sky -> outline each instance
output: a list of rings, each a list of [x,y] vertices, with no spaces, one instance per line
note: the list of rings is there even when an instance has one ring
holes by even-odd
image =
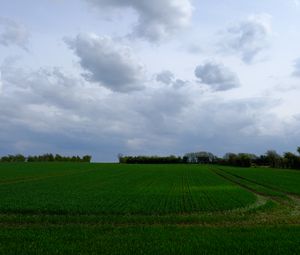
[[[227,152],[243,152],[261,154],[272,148],[281,153],[288,151],[295,151],[300,142],[300,0],[254,0],[250,1],[230,0],[74,0],[0,0],[0,155],[21,153],[27,155],[50,153],[59,153],[65,155],[92,155],[94,161],[115,162],[119,153],[126,155],[180,155],[195,151],[210,151],[222,157]]]

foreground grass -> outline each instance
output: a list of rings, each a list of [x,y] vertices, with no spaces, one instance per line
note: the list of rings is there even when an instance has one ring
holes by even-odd
[[[136,227],[75,227],[53,227],[43,228],[39,227],[23,228],[1,228],[0,233],[0,253],[5,254],[104,254],[161,254],[165,255],[170,254],[300,254],[300,243],[299,239],[300,227],[272,227],[230,228],[166,227],[158,226]]]

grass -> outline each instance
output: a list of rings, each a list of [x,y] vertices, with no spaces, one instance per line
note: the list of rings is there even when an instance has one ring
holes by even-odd
[[[38,227],[30,228],[8,228],[0,230],[0,240],[4,240],[0,245],[0,253],[8,255],[13,254],[90,254],[160,254],[164,255],[173,254],[270,254],[299,254],[300,250],[299,231],[300,227],[287,227],[223,228],[171,227],[160,227],[156,226],[138,227],[83,227],[73,226],[71,227],[56,227],[42,228]]]
[[[251,193],[217,176],[204,167],[177,165],[159,165],[153,166],[104,164],[86,165],[87,169],[83,170],[81,164],[56,164],[57,169],[53,171],[54,165],[48,164],[40,165],[28,164],[34,167],[35,171],[31,170],[29,176],[23,168],[15,168],[16,178],[7,179],[0,184],[0,194],[7,194],[1,198],[0,211],[4,212],[27,213],[35,213],[66,214],[70,213],[95,214],[178,214],[229,210],[244,207],[255,202],[256,197]],[[25,173],[23,179],[21,173]],[[41,172],[40,177],[37,172]]]
[[[271,189],[281,192],[291,193],[293,194],[300,195],[300,171],[298,170],[281,169],[261,168],[251,168],[251,170],[243,168],[239,168],[221,167],[229,173],[242,177],[246,179],[257,183]]]
[[[220,168],[213,167],[213,171],[218,175],[240,186],[244,187],[244,188],[253,192],[264,196],[268,196],[274,198],[287,198],[287,194],[283,191],[279,191],[278,189],[267,186],[263,184],[261,184],[254,180],[248,179],[240,175],[237,175],[235,170],[234,169]]]
[[[0,254],[300,254],[300,201],[298,196],[300,172],[268,169],[242,169],[217,166],[189,165],[133,165],[65,163],[13,163],[0,165]]]

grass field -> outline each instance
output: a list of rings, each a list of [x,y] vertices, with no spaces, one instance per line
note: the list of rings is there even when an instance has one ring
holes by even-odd
[[[194,165],[139,165],[60,163],[2,163],[0,167],[0,254],[238,254],[300,254],[300,171],[257,168],[245,169],[216,166]]]

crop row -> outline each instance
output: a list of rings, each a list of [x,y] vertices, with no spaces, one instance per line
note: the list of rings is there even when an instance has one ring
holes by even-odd
[[[9,212],[27,214],[37,213],[60,214],[113,214],[117,215],[132,214],[150,215],[157,214],[179,214],[222,211],[243,207],[255,202],[256,197],[251,193],[223,179],[212,172],[206,166],[188,165],[134,165],[98,164],[84,165],[86,169],[74,165],[66,164],[56,165],[56,170],[52,172],[52,164],[44,164],[34,168],[29,175],[19,166],[14,170],[18,179],[0,182],[0,212]],[[4,175],[5,170],[0,169],[0,176]]]

